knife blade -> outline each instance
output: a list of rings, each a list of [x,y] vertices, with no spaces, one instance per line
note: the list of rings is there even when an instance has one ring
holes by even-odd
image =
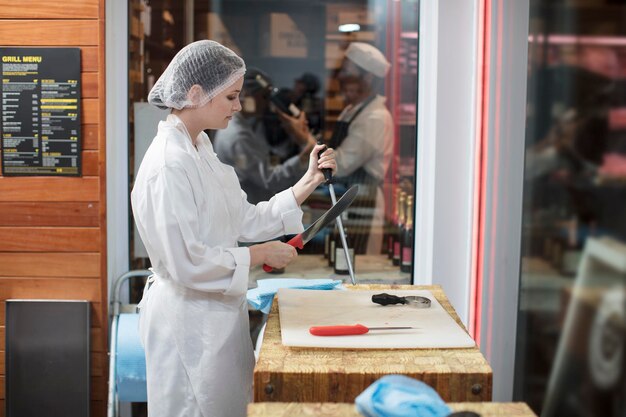
[[[394,330],[415,329],[415,327],[408,327],[404,326],[400,327],[369,327],[359,324],[353,325],[342,325],[320,326],[314,326],[309,329],[309,333],[316,336],[334,336],[357,335],[365,334],[373,330],[375,331],[380,330]]]
[[[303,232],[295,236],[286,243],[296,248],[300,249],[320,231],[325,227],[330,224],[344,211],[349,207],[356,197],[358,193],[358,185],[354,185],[348,189],[338,201],[328,210],[324,213]],[[264,264],[262,269],[266,272],[271,272],[273,268],[271,266]]]

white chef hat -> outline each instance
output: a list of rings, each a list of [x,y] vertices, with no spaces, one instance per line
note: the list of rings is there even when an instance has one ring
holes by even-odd
[[[348,47],[345,53],[346,57],[364,70],[382,78],[386,75],[391,65],[386,59],[384,55],[375,47],[369,44],[361,42],[352,42]]]
[[[191,43],[179,51],[175,56],[149,93],[148,98],[149,103],[161,108],[169,108],[182,109],[188,107],[198,107],[202,106],[215,97],[244,75],[246,69],[244,61],[231,50],[215,41],[204,40]],[[193,85],[199,85],[202,89],[201,93],[190,97],[188,93]]]

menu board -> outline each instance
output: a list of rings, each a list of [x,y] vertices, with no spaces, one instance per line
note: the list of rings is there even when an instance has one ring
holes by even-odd
[[[80,48],[0,48],[2,82],[0,86],[2,120],[0,126],[2,157],[2,173],[6,176],[52,175],[57,176],[81,176],[80,87]]]

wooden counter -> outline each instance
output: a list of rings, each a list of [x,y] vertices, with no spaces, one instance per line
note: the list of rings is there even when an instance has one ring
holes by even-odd
[[[254,402],[276,401],[287,402],[338,402],[353,403],[355,398],[374,381],[387,374],[403,374],[423,381],[433,387],[445,401],[490,401],[492,396],[492,370],[478,348],[438,349],[367,349],[333,349],[284,347],[281,342],[278,308],[275,300],[267,324],[258,360],[254,372]],[[429,289],[441,304],[459,324],[463,326],[440,286],[376,285],[359,285],[355,287],[347,286],[353,290],[397,290]]]
[[[248,405],[248,417],[286,417],[299,416],[322,417],[363,417],[356,410],[354,404],[344,403],[254,403]],[[483,417],[537,417],[529,407],[524,403],[448,403],[448,406],[454,411],[472,411],[478,413]]]

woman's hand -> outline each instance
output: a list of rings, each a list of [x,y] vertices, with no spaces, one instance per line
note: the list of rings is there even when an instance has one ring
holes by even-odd
[[[305,176],[310,176],[313,182],[314,182],[318,185],[324,182],[325,178],[322,169],[331,169],[333,175],[335,174],[337,168],[334,151],[332,148],[328,148],[324,145],[316,144],[310,153],[309,158],[309,165]]]
[[[330,168],[334,176],[337,168],[334,151],[332,148],[325,149],[326,145],[315,145],[309,156],[308,169],[304,175],[292,188],[293,193],[298,205],[301,205],[308,196],[321,184],[325,181],[325,178],[322,169]],[[322,151],[322,154],[318,156],[319,151]]]
[[[297,257],[297,252],[294,247],[285,243],[278,241],[271,241],[263,243],[249,246],[250,254],[250,262],[251,266],[256,265],[265,264],[277,269],[283,268],[291,262]]]

